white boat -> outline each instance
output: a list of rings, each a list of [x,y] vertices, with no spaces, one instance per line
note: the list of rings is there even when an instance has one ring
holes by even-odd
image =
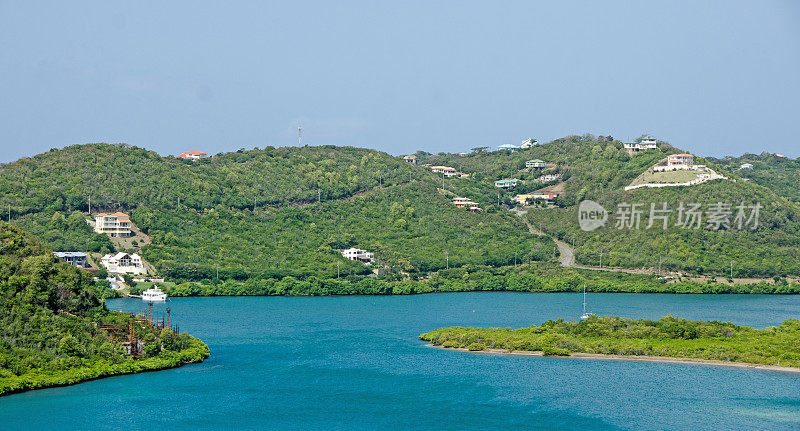
[[[594,315],[593,313],[587,313],[586,308],[586,287],[584,283],[583,296],[583,313],[580,318],[582,320],[586,320],[590,317]]]
[[[165,302],[167,298],[167,294],[163,292],[157,287],[155,286],[151,288],[146,290],[142,294],[142,300],[149,302]]]

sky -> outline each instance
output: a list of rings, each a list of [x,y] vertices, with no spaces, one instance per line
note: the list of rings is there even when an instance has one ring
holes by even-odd
[[[297,126],[302,125],[304,145],[348,145],[378,149],[397,155],[422,150],[455,152],[536,138],[541,142],[572,134],[611,135],[626,142],[646,132],[696,154],[717,156],[766,151],[800,156],[800,8],[799,1],[640,1],[618,2],[574,1],[400,1],[248,1],[28,2],[0,0],[0,163],[74,144],[96,142],[123,142],[167,155],[194,149],[214,153],[259,147],[298,145]]]

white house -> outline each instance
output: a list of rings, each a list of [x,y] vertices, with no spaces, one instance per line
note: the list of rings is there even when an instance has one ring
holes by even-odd
[[[667,157],[666,164],[663,161],[653,167],[653,172],[659,172],[679,170],[705,170],[705,166],[701,165],[694,166],[693,161],[694,156],[686,153],[679,154],[672,154]]]
[[[535,182],[539,182],[543,183],[557,180],[563,177],[561,173],[556,173],[554,174],[545,174],[533,180]]]
[[[432,172],[437,173],[442,173],[446,176],[449,177],[456,176],[458,175],[458,171],[454,168],[446,166],[431,166],[430,168]]]
[[[360,261],[368,264],[373,262],[374,258],[374,253],[368,252],[365,250],[354,248],[348,248],[341,252],[343,257],[350,260],[356,261]]]
[[[520,146],[521,149],[528,149],[539,144],[537,140],[535,139],[530,139],[523,141]]]
[[[521,148],[512,144],[503,144],[498,147],[499,150],[513,150],[511,151]]]
[[[656,149],[657,147],[657,139],[649,135],[644,135],[646,136],[643,136],[639,143],[643,150],[644,149]]]
[[[749,163],[743,163],[745,164],[741,164],[739,169],[752,169],[753,167],[753,165]]]
[[[102,257],[101,262],[109,273],[120,274],[126,274],[143,275],[147,273],[144,263],[140,256],[137,254],[129,254],[122,252],[115,254],[108,254]]]
[[[406,162],[411,164],[413,165],[417,165],[418,161],[416,156],[414,155],[408,155],[403,158]]]
[[[126,214],[121,212],[117,212],[113,214],[108,214],[102,213],[95,215],[95,221],[94,230],[96,233],[107,234],[113,237],[127,237],[131,236],[131,224],[130,217]]]
[[[206,153],[201,151],[195,150],[191,150],[193,151],[186,151],[177,156],[177,158],[192,160],[197,160],[206,158],[211,157]]]
[[[495,181],[495,187],[500,188],[511,188],[516,187],[519,180],[515,178],[513,179],[506,179]]]
[[[547,166],[546,162],[538,159],[532,159],[534,160],[530,160],[526,161],[526,168],[544,168]]]

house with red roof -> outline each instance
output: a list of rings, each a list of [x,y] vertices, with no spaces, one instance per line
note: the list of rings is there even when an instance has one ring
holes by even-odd
[[[190,151],[186,151],[181,153],[180,155],[176,156],[178,158],[192,160],[197,160],[206,158],[211,157],[206,153],[201,151],[195,150]]]
[[[94,230],[96,233],[107,234],[113,237],[128,237],[132,236],[130,217],[127,214],[120,212],[110,214],[102,213],[95,215],[95,223]]]

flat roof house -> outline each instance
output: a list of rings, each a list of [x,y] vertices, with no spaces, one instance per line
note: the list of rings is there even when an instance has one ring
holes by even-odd
[[[81,252],[54,252],[53,255],[58,258],[64,262],[79,268],[87,268],[87,257],[85,253]]]
[[[547,164],[545,163],[547,162],[537,159],[532,159],[534,160],[530,160],[526,161],[526,168],[545,168]]]
[[[369,264],[373,262],[374,258],[374,253],[368,252],[365,250],[354,248],[348,248],[341,252],[343,257],[350,260],[355,261],[360,261]]]
[[[120,274],[127,274],[142,275],[148,273],[140,256],[137,254],[129,254],[122,252],[120,252],[113,255],[112,254],[108,254],[102,257],[101,262],[109,273]]]
[[[458,173],[456,169],[451,167],[445,166],[431,166],[431,171],[435,173],[443,173],[445,176],[450,177],[458,175]]]
[[[182,152],[180,155],[176,156],[177,158],[193,160],[197,160],[207,158],[210,156],[206,153],[201,151],[195,150],[190,151]]]
[[[529,139],[524,141],[523,141],[520,146],[521,149],[528,149],[534,146],[538,146],[538,141],[535,139]]]
[[[472,211],[480,211],[478,204],[470,199],[465,197],[457,197],[452,200],[452,203],[458,208],[466,208]]]
[[[495,181],[495,187],[500,188],[511,188],[516,187],[519,180],[515,178],[513,179],[506,179]]]
[[[681,167],[690,167],[693,165],[693,161],[694,155],[686,153],[682,153],[680,154],[672,154],[668,156],[667,160],[668,166]]]
[[[749,163],[745,163],[740,165],[739,169],[752,169],[753,167],[753,165]]]
[[[113,237],[131,237],[131,223],[130,218],[127,214],[120,212],[115,213],[111,214],[102,213],[95,215],[95,221],[94,230],[96,233],[107,234]]]

